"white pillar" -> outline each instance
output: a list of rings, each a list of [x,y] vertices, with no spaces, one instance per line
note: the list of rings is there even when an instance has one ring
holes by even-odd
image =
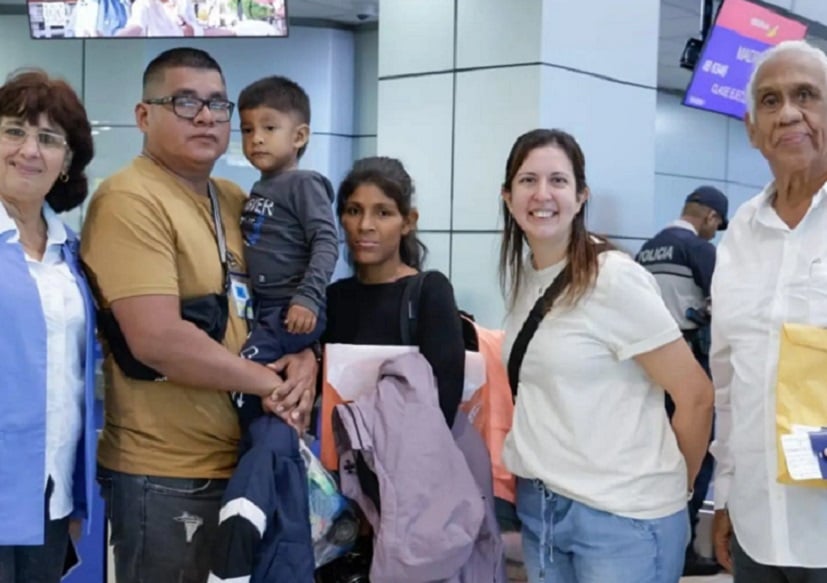
[[[471,312],[486,326],[498,327],[504,314],[496,277],[500,226],[499,195],[508,150],[519,134],[538,127],[557,127],[573,133],[583,147],[587,162],[587,177],[593,193],[590,224],[593,230],[615,236],[621,247],[626,237],[649,237],[653,231],[656,86],[659,0],[579,0],[382,0],[379,36],[378,154],[401,158],[416,182],[422,236],[431,251],[429,267],[440,269],[452,278],[459,306]]]

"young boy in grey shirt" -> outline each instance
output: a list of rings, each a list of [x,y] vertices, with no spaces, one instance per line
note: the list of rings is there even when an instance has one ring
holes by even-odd
[[[325,326],[325,295],[338,257],[338,241],[332,208],[335,195],[330,181],[317,172],[297,169],[298,161],[306,149],[310,134],[310,106],[308,96],[298,84],[284,77],[272,76],[257,81],[244,89],[238,99],[244,155],[261,173],[261,178],[254,185],[242,215],[241,226],[252,295],[253,319],[250,335],[241,354],[255,362],[271,363],[286,354],[297,353],[319,341]],[[238,408],[242,431],[246,431],[251,421],[262,414],[260,399],[248,395],[236,395],[235,402]]]

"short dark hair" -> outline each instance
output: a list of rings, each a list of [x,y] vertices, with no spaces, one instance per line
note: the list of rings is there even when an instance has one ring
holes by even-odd
[[[710,207],[698,202],[691,201],[685,203],[680,216],[685,216],[703,219],[707,216],[709,212],[715,210]]]
[[[155,83],[162,82],[166,70],[173,68],[191,68],[218,72],[226,85],[222,70],[218,63],[210,54],[203,50],[189,47],[179,47],[164,51],[154,58],[147,66],[144,71],[142,81],[142,87],[144,94],[144,98],[148,98],[147,91],[148,87]]]
[[[282,76],[269,76],[254,82],[243,89],[239,95],[237,107],[239,112],[260,107],[267,107],[283,113],[295,115],[301,123],[309,125],[311,120],[310,100],[303,88],[297,82]],[[307,144],[298,150],[298,158],[302,157],[306,149]]]
[[[413,208],[413,199],[415,190],[412,178],[398,159],[387,157],[369,157],[358,160],[339,187],[337,199],[337,216],[341,219],[344,214],[348,200],[358,187],[365,184],[371,184],[377,187],[388,197],[394,200],[401,215],[407,219]],[[417,270],[422,268],[427,252],[427,248],[418,237],[413,227],[408,234],[403,236],[400,242],[400,258],[403,263]]]
[[[44,70],[29,69],[12,73],[0,88],[0,116],[23,119],[36,126],[42,113],[65,132],[68,146],[71,152],[71,162],[66,174],[67,180],[57,180],[47,194],[46,201],[57,213],[74,209],[84,201],[88,194],[88,182],[85,171],[94,154],[94,148],[91,126],[84,107],[77,94],[65,80],[50,77]]]

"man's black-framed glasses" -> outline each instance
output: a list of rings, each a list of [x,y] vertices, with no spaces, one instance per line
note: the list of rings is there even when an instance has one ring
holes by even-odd
[[[208,109],[216,122],[222,123],[229,122],[236,104],[226,99],[215,98],[207,99],[202,99],[196,96],[184,95],[174,95],[160,98],[144,99],[142,103],[156,105],[171,105],[173,113],[177,116],[184,119],[191,120],[195,119],[205,106]]]

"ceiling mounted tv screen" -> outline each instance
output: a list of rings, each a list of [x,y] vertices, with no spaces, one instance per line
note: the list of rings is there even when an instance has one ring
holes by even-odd
[[[74,38],[164,38],[187,37],[284,37],[288,36],[287,0],[27,0],[31,37],[37,39]]]
[[[684,105],[714,112],[742,119],[746,111],[746,87],[757,59],[765,50],[784,41],[804,39],[807,33],[807,26],[801,22],[781,15],[767,7],[745,0],[724,0],[713,26],[705,43],[701,57],[698,61],[683,100]]]

